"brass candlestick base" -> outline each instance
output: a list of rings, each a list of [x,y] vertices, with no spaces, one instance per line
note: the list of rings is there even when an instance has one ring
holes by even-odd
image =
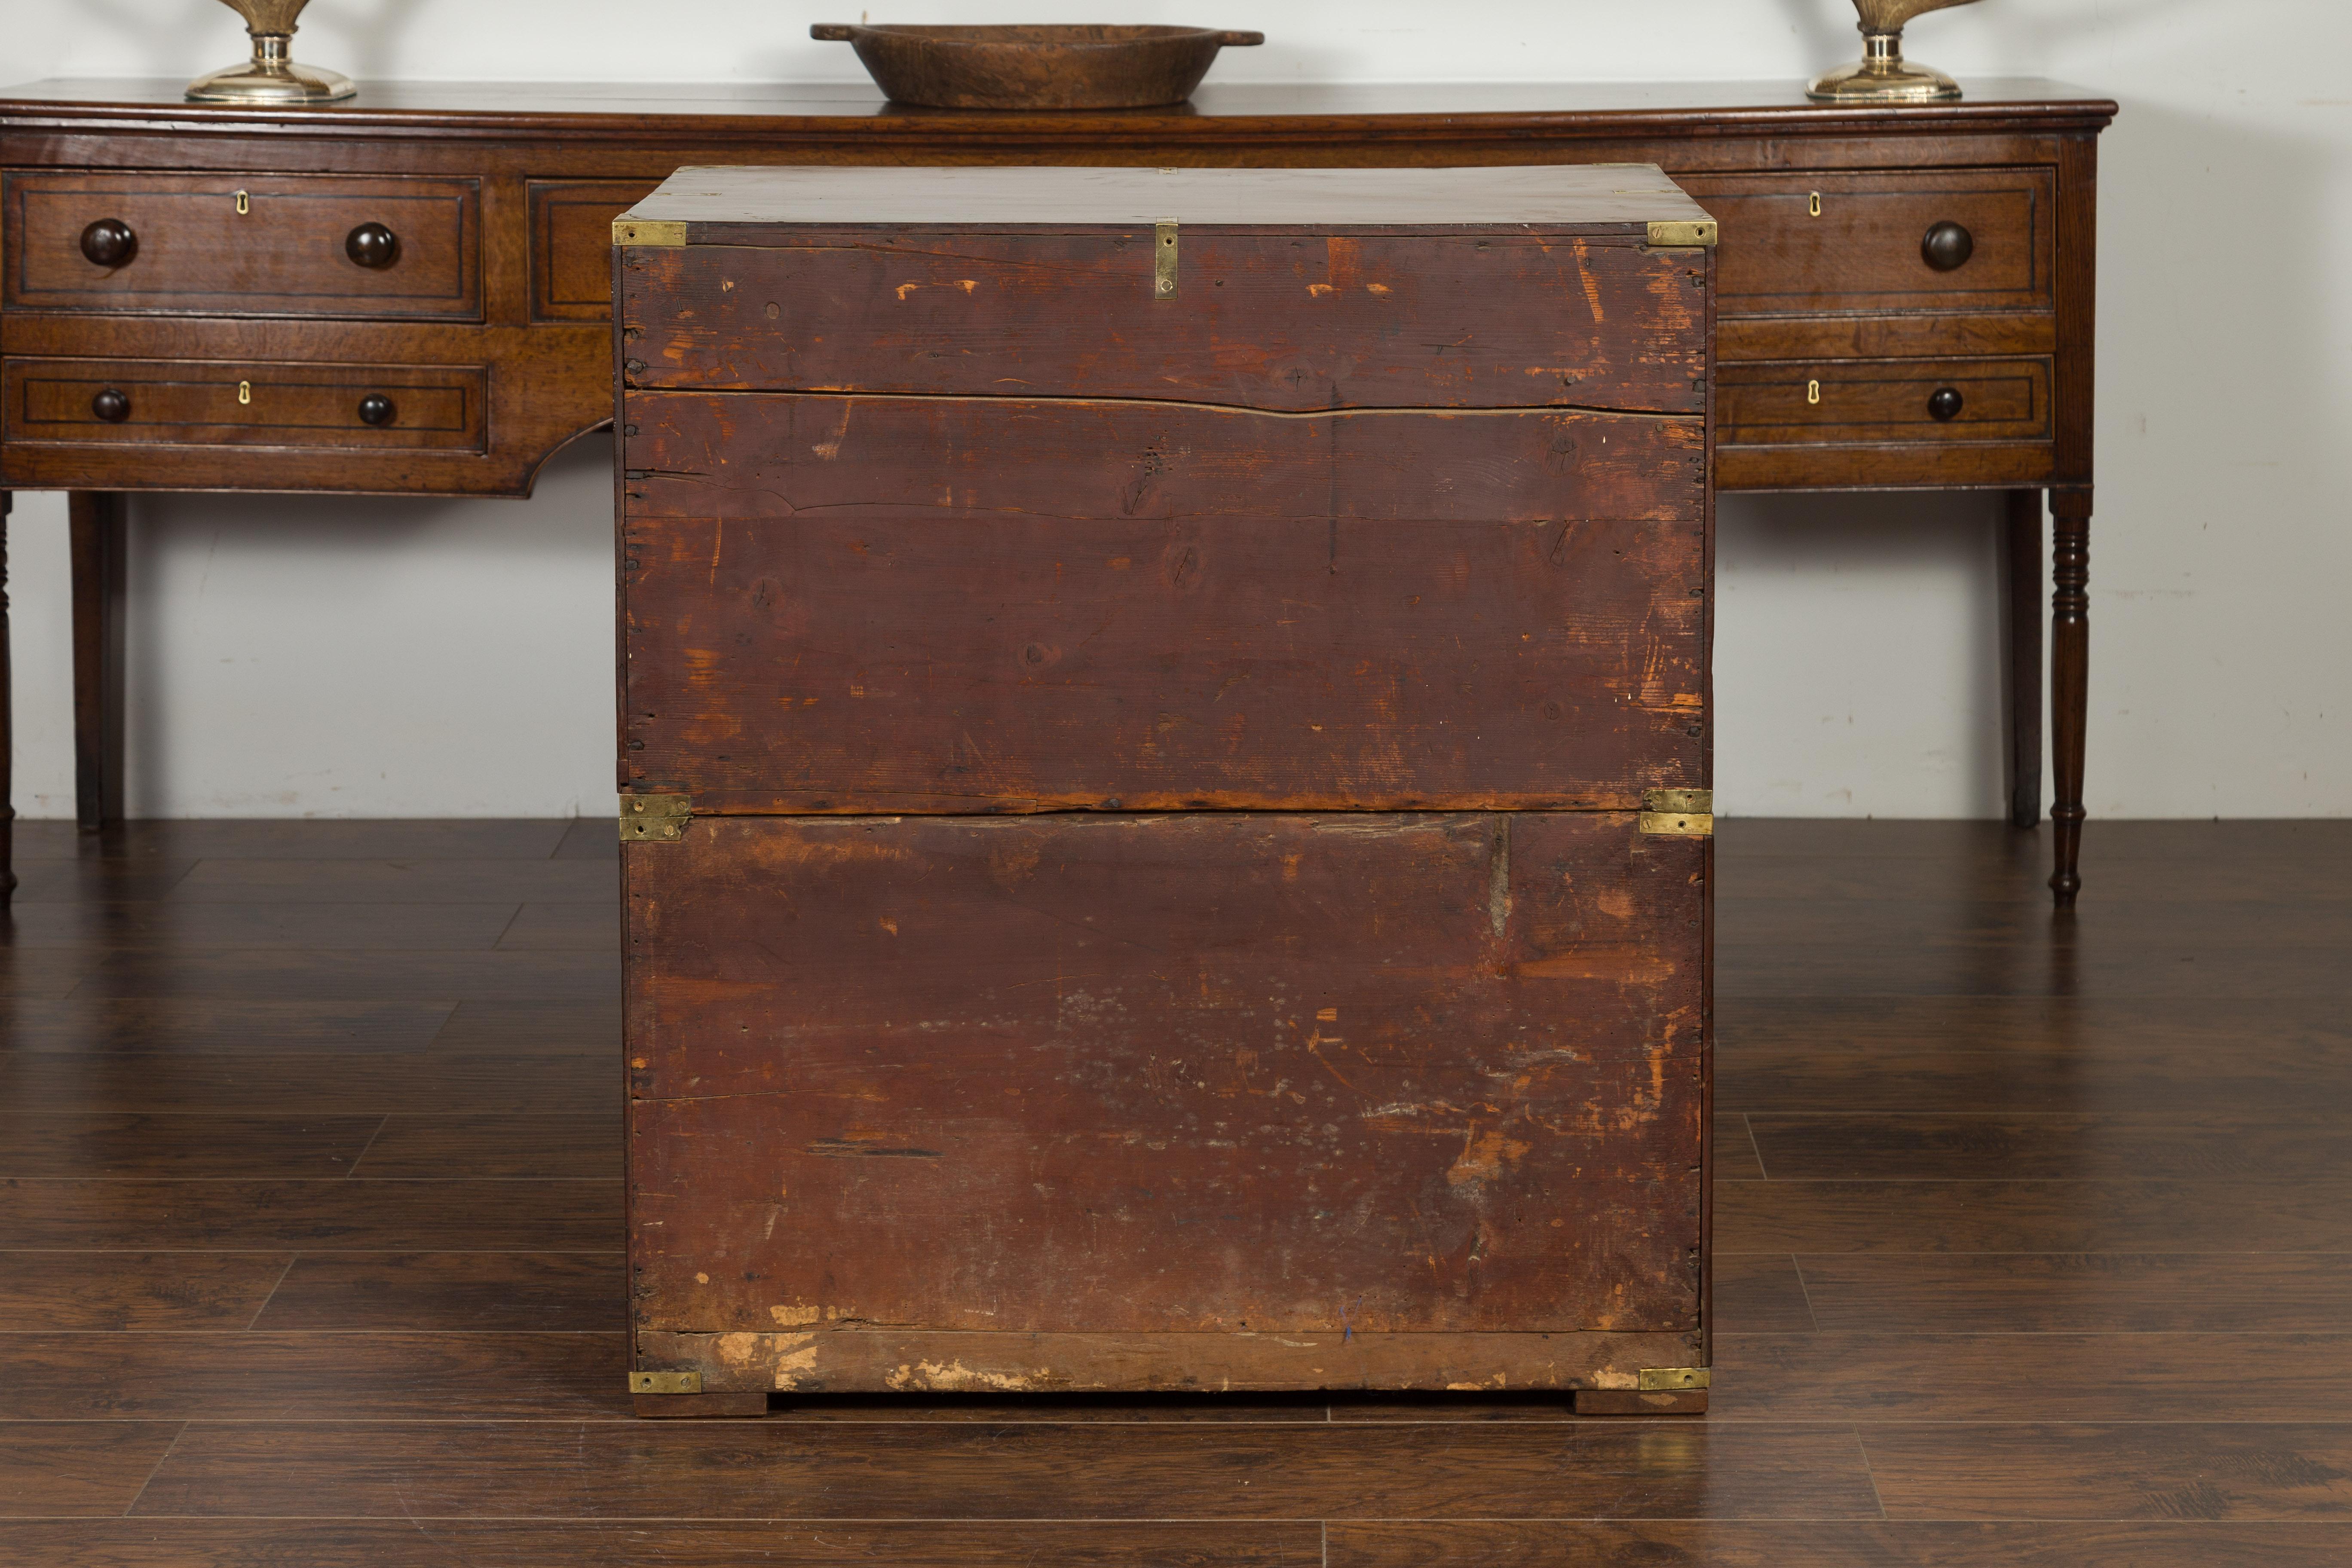
[[[356,82],[336,72],[295,65],[289,57],[296,19],[309,0],[222,0],[246,19],[254,51],[249,60],[190,82],[184,97],[190,101],[287,105],[316,104],[346,99],[357,93]]]
[[[1809,84],[1809,97],[1817,100],[1853,103],[1923,102],[1959,100],[1964,94],[1953,78],[1933,68],[1906,62],[1902,50],[1903,27],[1911,18],[1925,12],[1973,2],[1969,0],[1854,0],[1865,45],[1863,60],[1822,75]]]

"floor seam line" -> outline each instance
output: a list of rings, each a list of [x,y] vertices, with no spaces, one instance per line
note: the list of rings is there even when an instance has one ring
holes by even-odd
[[[301,1255],[298,1252],[289,1253],[285,1268],[275,1279],[243,1331],[247,1333],[254,1332],[259,1320]]]
[[[506,936],[511,932],[528,904],[528,900],[517,903],[507,922],[503,924],[499,932],[489,945],[488,950],[496,952],[509,951],[503,949],[501,945]]]
[[[1812,1334],[1822,1333],[1819,1316],[1811,1299],[1809,1285],[1805,1279],[1800,1257],[1793,1253],[1788,1255],[1792,1269],[1796,1275],[1806,1307]]]
[[[135,1510],[156,1476],[176,1449],[177,1444],[194,1422],[184,1420],[138,1489],[125,1506],[120,1517],[126,1519],[132,1517]]]
[[[348,1182],[355,1178],[367,1154],[387,1126],[394,1113],[386,1112],[379,1116],[377,1125],[371,1132],[368,1139],[353,1160],[341,1179]]]
[[[1875,1477],[1874,1470],[1860,1424],[1848,1426],[1856,1443],[1858,1455],[1864,1463],[1866,1479],[1870,1487],[1881,1521],[1891,1522]]]

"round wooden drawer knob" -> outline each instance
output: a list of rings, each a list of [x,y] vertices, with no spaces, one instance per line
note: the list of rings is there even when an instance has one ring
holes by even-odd
[[[1944,221],[1935,225],[1927,230],[1922,243],[1922,255],[1927,265],[1937,271],[1948,272],[1958,269],[1969,259],[1973,252],[1973,237],[1968,228],[1957,222]]]
[[[1955,388],[1947,387],[1937,390],[1928,400],[1928,410],[1932,418],[1940,422],[1948,422],[1958,417],[1964,408],[1964,395]]]
[[[375,269],[388,268],[396,260],[399,247],[396,235],[383,224],[371,222],[360,225],[352,230],[346,239],[346,253],[351,260],[361,267]]]
[[[380,394],[370,394],[363,397],[358,405],[358,416],[363,424],[375,428],[390,425],[396,416],[396,407],[393,400]]]
[[[128,225],[114,217],[93,221],[81,233],[79,247],[91,264],[109,268],[119,267],[133,259],[138,248],[137,237]]]
[[[99,391],[91,399],[91,412],[94,416],[104,423],[119,424],[128,419],[131,410],[131,400],[127,395],[119,389],[110,387]]]

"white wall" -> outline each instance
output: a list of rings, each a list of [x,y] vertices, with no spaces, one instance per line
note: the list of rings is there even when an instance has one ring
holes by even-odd
[[[2352,239],[2352,7],[2338,0],[1992,0],[1915,23],[1911,53],[1961,74],[2043,74],[2104,90],[2123,103],[2102,168],[2100,511],[2094,529],[2090,808],[2099,816],[2336,815],[2352,811],[2345,595],[2352,573],[2352,271],[2340,261]],[[131,563],[131,806],[137,815],[534,815],[610,809],[608,488],[600,442],[559,457],[529,503],[183,497],[136,502]],[[1721,509],[1718,773],[1723,809],[1741,814],[1993,816],[2000,808],[1991,502],[1964,498],[1732,498]],[[1263,27],[1270,43],[1221,59],[1223,80],[1801,79],[1856,51],[1847,0],[1014,0],[910,3],[882,9],[879,20],[1176,20]],[[364,78],[842,80],[859,75],[845,47],[810,43],[807,24],[855,16],[848,5],[745,0],[316,0],[296,54]],[[195,74],[239,57],[239,24],[214,0],[0,0],[0,78]],[[24,496],[14,525],[20,812],[69,816],[72,799],[62,500]]]

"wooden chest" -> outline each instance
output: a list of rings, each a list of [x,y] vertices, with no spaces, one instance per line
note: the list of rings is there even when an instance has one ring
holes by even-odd
[[[616,224],[632,1382],[646,1414],[752,1412],[776,1391],[1572,1389],[1580,1409],[1702,1407],[1707,1346],[1712,221],[1651,166],[1463,170],[685,169]]]

